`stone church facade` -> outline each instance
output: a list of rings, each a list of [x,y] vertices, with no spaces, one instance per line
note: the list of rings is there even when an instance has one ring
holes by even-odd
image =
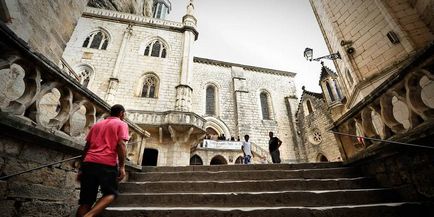
[[[202,143],[206,133],[220,135],[224,134],[226,138],[243,139],[245,134],[249,134],[259,157],[256,161],[263,157],[268,158],[268,132],[272,131],[282,140],[281,155],[283,162],[296,162],[294,149],[297,140],[295,132],[294,116],[297,106],[294,81],[295,73],[209,59],[205,58],[195,57],[192,48],[198,36],[194,11],[194,5],[190,3],[182,22],[175,22],[162,19],[167,13],[154,18],[102,9],[87,7],[79,21],[64,52],[63,59],[77,74],[77,79],[86,87],[111,104],[121,103],[128,109],[128,118],[152,134],[145,147],[157,154],[156,165],[163,166],[188,165],[191,157],[198,156],[205,165],[209,165],[213,155],[232,165],[241,154],[240,143],[236,141],[232,144],[238,151],[232,149],[210,149],[195,145]],[[162,11],[170,12],[170,1],[154,1],[158,4],[162,4]]]

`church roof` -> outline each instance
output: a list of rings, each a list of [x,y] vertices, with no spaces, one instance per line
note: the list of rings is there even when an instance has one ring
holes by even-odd
[[[323,99],[323,95],[322,93],[318,93],[309,91],[306,90],[304,86],[302,88],[303,92],[302,92],[298,106],[297,112],[295,114],[296,118],[300,110],[302,102],[303,102],[305,95],[313,96],[314,97],[319,99]]]
[[[328,67],[323,65],[321,69],[320,81],[321,81],[326,78],[329,77],[337,77],[337,74],[329,68]]]
[[[233,63],[222,61],[210,59],[197,57],[194,57],[194,62],[208,64],[226,67],[230,67],[234,66],[243,68],[245,70],[254,71],[272,74],[280,75],[284,76],[295,77],[297,73],[286,71],[278,70],[254,66],[246,65],[235,63]]]

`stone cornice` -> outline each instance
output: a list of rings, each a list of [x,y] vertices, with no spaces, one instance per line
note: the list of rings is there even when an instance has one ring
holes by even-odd
[[[199,63],[201,63],[213,65],[226,67],[230,67],[234,66],[242,68],[245,70],[265,73],[277,75],[292,77],[296,77],[296,73],[287,71],[284,71],[266,68],[259,67],[234,63],[227,62],[216,60],[209,59],[197,57],[194,57],[194,62]]]
[[[132,24],[151,27],[155,28],[166,29],[179,32],[192,31],[195,35],[196,40],[198,36],[198,31],[193,27],[184,25],[183,23],[166,20],[152,18],[138,15],[120,12],[102,9],[90,7],[86,7],[82,17],[96,18],[128,24]]]

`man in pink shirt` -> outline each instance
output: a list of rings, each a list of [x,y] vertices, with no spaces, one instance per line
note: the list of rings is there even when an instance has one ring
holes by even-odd
[[[80,192],[79,207],[76,214],[77,217],[91,217],[99,215],[118,195],[118,182],[122,180],[125,176],[126,143],[129,139],[128,130],[128,125],[123,120],[125,116],[125,108],[121,105],[115,105],[111,107],[111,116],[106,119],[94,124],[90,130],[86,139],[86,144],[82,158],[82,164],[77,178],[80,182],[81,188]],[[103,196],[95,203],[99,186]]]

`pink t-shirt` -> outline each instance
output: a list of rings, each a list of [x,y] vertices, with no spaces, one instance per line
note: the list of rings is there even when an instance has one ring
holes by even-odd
[[[86,140],[90,145],[87,153],[85,157],[84,162],[90,162],[113,166],[117,165],[117,147],[118,141],[123,140],[129,140],[128,129],[128,125],[117,117],[110,117],[93,125],[88,134]]]

